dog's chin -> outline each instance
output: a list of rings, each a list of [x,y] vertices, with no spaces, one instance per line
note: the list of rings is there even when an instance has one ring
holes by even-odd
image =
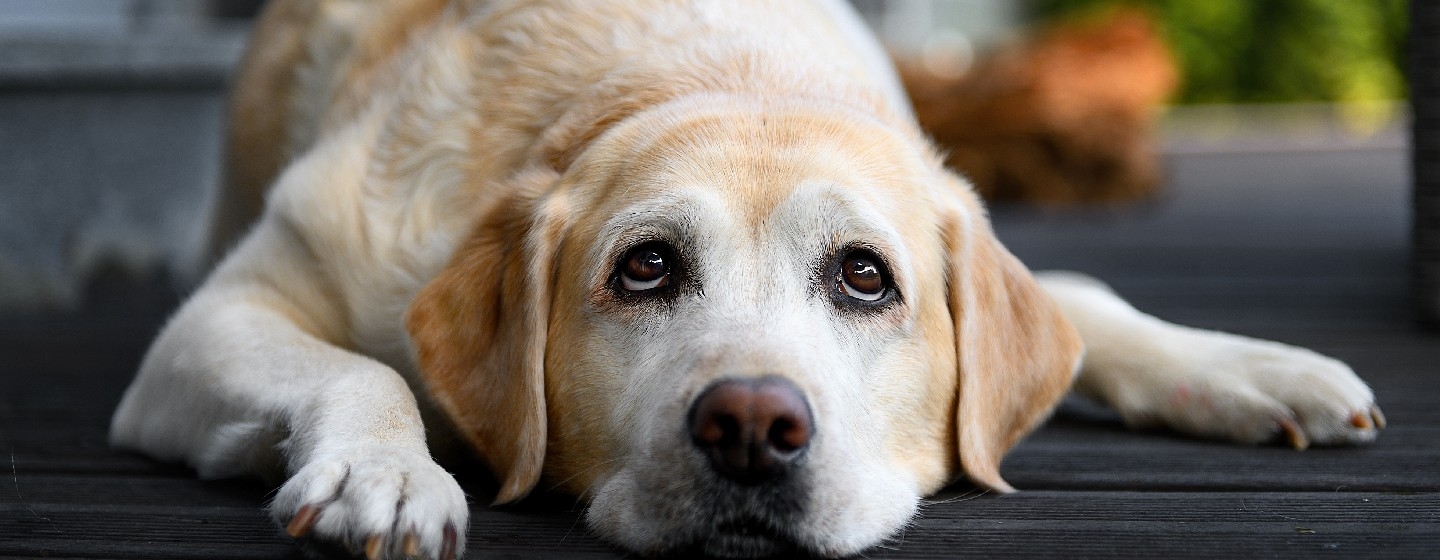
[[[638,484],[631,473],[623,473],[600,485],[586,513],[586,523],[606,540],[647,557],[672,558],[714,557],[723,558],[814,557],[813,539],[806,538],[805,521],[806,486],[792,479],[785,483],[742,487],[711,477],[702,477],[685,490],[654,493],[638,491],[639,487],[655,488],[653,484]]]
[[[782,531],[770,524],[758,519],[738,519],[718,524],[710,534],[704,536],[691,548],[708,556],[720,558],[761,558],[781,556],[798,556],[804,554],[796,546],[793,539]]]

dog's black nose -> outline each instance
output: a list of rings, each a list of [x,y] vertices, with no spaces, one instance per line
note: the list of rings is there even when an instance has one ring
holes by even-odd
[[[814,433],[813,421],[807,400],[798,387],[783,378],[767,376],[759,378],[727,378],[713,383],[693,402],[688,419],[692,441],[708,458],[712,468],[721,475],[744,484],[754,484],[775,479],[782,475],[807,447]]]

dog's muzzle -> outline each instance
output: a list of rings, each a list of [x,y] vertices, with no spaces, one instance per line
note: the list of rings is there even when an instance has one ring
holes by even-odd
[[[795,384],[776,375],[751,378],[726,377],[709,385],[693,400],[687,419],[691,442],[712,474],[707,490],[708,527],[692,536],[695,540],[680,550],[720,557],[757,557],[799,551],[792,532],[794,520],[803,512],[806,485],[799,466],[815,435],[815,424],[807,397]]]

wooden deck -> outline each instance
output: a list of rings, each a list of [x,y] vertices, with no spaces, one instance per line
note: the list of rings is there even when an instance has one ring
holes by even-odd
[[[1168,319],[1308,346],[1351,363],[1373,386],[1391,424],[1373,446],[1294,451],[1281,447],[1238,447],[1161,433],[1128,433],[1108,411],[1080,402],[1067,402],[1052,421],[1018,448],[1004,464],[1005,477],[1023,492],[1001,498],[957,486],[932,499],[911,528],[866,556],[890,558],[953,557],[1436,557],[1440,543],[1440,335],[1417,330],[1407,292],[1407,154],[1401,149],[1259,154],[1191,154],[1171,158],[1172,186],[1158,201],[1122,209],[1047,211],[1000,207],[994,215],[1002,239],[1035,268],[1070,268],[1101,276],[1142,308]],[[96,287],[86,312],[68,315],[8,316],[0,320],[0,463],[0,526],[0,556],[140,558],[291,558],[299,552],[261,511],[270,488],[253,481],[201,482],[185,469],[110,450],[104,441],[108,419],[143,350],[176,298],[157,283],[110,281]],[[620,555],[585,532],[572,499],[543,495],[511,509],[485,508],[491,488],[480,476],[463,479],[473,498],[468,557],[615,557]]]

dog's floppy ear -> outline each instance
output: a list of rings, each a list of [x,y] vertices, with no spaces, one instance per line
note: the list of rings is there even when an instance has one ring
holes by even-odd
[[[406,320],[422,378],[435,404],[446,414],[461,435],[484,460],[501,483],[495,503],[507,503],[524,497],[540,479],[546,449],[547,423],[543,366],[552,288],[552,266],[564,225],[564,211],[557,197],[540,196],[556,180],[553,170],[534,171],[519,175],[514,198],[503,201],[477,223],[468,239],[461,243],[447,266],[422,290],[410,306]]]
[[[1069,388],[1084,350],[1078,334],[1048,295],[1044,293],[1028,270],[997,241],[976,198],[956,177],[947,177],[951,191],[942,194],[953,202],[943,205],[942,229],[949,257],[947,285],[950,310],[955,326],[959,375],[956,430],[962,469],[973,483],[1001,492],[1014,491],[999,474],[1000,461],[1012,446],[1045,419]]]

